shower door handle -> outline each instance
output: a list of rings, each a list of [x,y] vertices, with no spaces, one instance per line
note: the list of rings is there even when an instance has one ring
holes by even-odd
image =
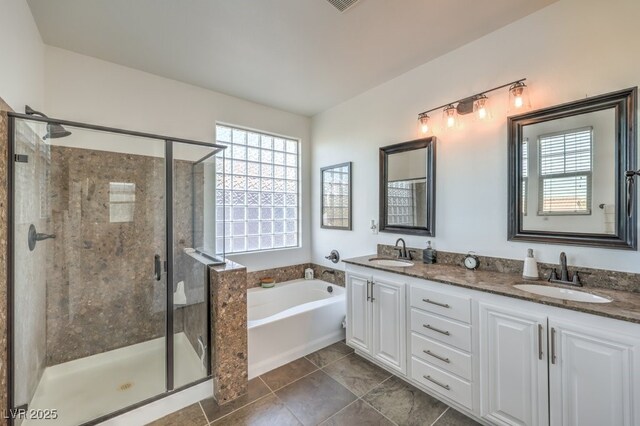
[[[156,282],[161,280],[162,273],[162,269],[161,264],[160,255],[156,254],[154,257],[154,272]]]

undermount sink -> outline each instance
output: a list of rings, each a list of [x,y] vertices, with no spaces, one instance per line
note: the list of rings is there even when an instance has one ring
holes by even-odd
[[[543,285],[523,284],[515,285],[514,287],[524,291],[542,296],[557,298],[559,299],[587,303],[609,303],[613,300],[604,297],[581,291]]]
[[[398,259],[380,258],[373,258],[368,261],[375,265],[389,267],[409,267],[414,266],[414,262],[403,260]]]

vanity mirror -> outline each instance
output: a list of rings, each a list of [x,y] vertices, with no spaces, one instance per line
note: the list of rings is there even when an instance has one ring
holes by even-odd
[[[352,213],[351,209],[352,189],[351,171],[352,163],[349,162],[321,168],[321,227],[327,229],[333,229],[352,230]]]
[[[628,170],[636,170],[636,136],[635,132],[637,87],[523,114],[509,118],[509,240],[517,240],[623,249],[637,249],[637,216],[633,194],[628,187],[625,175]]]
[[[380,148],[380,183],[379,187],[380,195],[380,231],[407,234],[431,236],[435,236],[435,163],[436,141],[435,137],[430,137]]]

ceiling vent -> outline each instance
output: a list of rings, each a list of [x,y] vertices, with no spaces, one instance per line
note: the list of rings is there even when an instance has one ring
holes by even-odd
[[[345,11],[351,7],[356,3],[359,1],[357,0],[327,0],[327,1],[341,12]]]

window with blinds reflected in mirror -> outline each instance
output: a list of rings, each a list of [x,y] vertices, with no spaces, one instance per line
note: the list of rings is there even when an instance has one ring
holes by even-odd
[[[539,231],[556,231],[582,233],[613,233],[615,229],[616,190],[615,173],[615,111],[610,109],[524,126],[523,131],[521,175],[522,209],[524,229]]]

